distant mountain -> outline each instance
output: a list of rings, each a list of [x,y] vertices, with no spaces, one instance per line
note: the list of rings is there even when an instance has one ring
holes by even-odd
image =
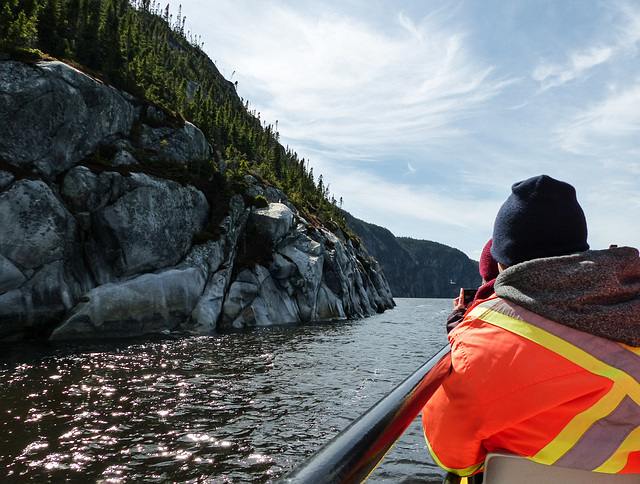
[[[388,282],[394,297],[456,297],[460,287],[477,287],[482,283],[478,271],[478,262],[470,259],[461,251],[436,242],[394,236],[388,229],[360,220],[345,212],[346,223],[354,233],[360,238],[370,254],[378,261]]]

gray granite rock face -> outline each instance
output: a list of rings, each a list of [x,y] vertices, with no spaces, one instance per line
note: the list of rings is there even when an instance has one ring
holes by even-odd
[[[111,263],[104,271],[107,280],[103,280],[102,273],[98,278],[98,282],[107,282],[111,280],[173,266],[183,258],[191,247],[192,237],[202,229],[209,213],[209,206],[204,195],[193,187],[184,187],[177,183],[169,180],[154,179],[146,175],[136,174],[139,186],[125,193],[107,206],[92,213],[92,245],[95,264],[106,259]]]
[[[252,176],[245,193],[225,199],[223,207],[212,207],[202,191],[166,177],[146,175],[143,163],[150,161],[165,166],[212,162],[211,149],[203,133],[191,124],[170,119],[164,111],[140,102],[60,62],[40,62],[32,65],[0,60],[0,246],[0,342],[34,338],[66,339],[128,337],[175,331],[206,335],[229,328],[362,317],[394,306],[388,287],[375,262],[360,248],[356,250],[347,239],[317,227],[311,227],[281,191],[261,184]],[[262,195],[271,203],[263,209],[252,208],[248,202]],[[262,253],[262,259],[254,261],[247,247]],[[214,229],[211,214],[223,212]]]
[[[137,116],[137,110],[126,96],[79,71],[59,62],[39,62],[34,66],[12,61],[0,62],[0,123],[3,127],[3,134],[0,138],[0,155],[14,165],[33,164],[38,172],[47,180],[70,168],[106,140],[128,135]]]
[[[34,270],[48,263],[68,257],[74,251],[74,247],[66,242],[77,240],[77,224],[71,214],[58,199],[47,184],[41,181],[19,180],[0,193],[0,252],[7,258],[26,270]]]
[[[205,283],[204,274],[196,268],[189,268],[184,270],[172,269],[156,274],[145,274],[124,282],[101,285],[88,292],[83,299],[54,331],[49,339],[56,340],[96,338],[103,337],[129,337],[174,330],[187,318],[197,303]]]
[[[219,326],[225,328],[238,328],[282,323],[336,320],[366,316],[393,307],[393,301],[385,281],[374,261],[366,268],[357,258],[369,259],[364,252],[360,253],[329,231],[310,227],[306,221],[282,203],[271,203],[268,207],[253,210],[248,222],[248,233],[252,229],[261,234],[273,249],[273,260],[267,267],[260,265],[242,271],[230,286],[223,307]]]
[[[185,122],[184,126],[177,129],[170,127],[162,127],[154,128],[144,125],[142,134],[139,141],[144,144],[149,151],[154,153],[155,157],[176,162],[180,162],[186,160],[194,160],[206,158],[210,155],[210,147],[203,133],[191,123]]]

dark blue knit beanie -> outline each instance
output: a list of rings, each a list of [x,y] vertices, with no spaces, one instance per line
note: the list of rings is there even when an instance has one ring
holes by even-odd
[[[587,228],[584,213],[577,200],[574,187],[567,183],[556,180],[546,175],[541,175],[513,184],[512,193],[499,210],[494,225],[491,254],[498,262],[507,267],[529,260],[539,258],[566,255],[587,250]]]

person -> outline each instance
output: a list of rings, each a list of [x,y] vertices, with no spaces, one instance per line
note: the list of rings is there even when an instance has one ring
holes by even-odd
[[[465,303],[464,289],[461,289],[458,297],[453,300],[454,310],[447,319],[446,328],[448,333],[461,322],[468,308],[480,300],[486,299],[495,293],[493,287],[500,270],[497,263],[491,254],[492,239],[489,239],[482,250],[479,262],[479,273],[482,279],[482,284],[478,289],[470,303]]]
[[[539,463],[606,473],[640,473],[640,257],[637,249],[629,247],[589,250],[586,220],[573,185],[542,175],[513,184],[511,193],[498,212],[494,224],[491,252],[501,271],[494,284],[495,295],[468,308],[464,318],[448,335],[451,346],[451,370],[422,411],[423,426],[429,449],[436,463],[449,471],[465,477],[481,470],[487,453],[499,451],[517,454]]]

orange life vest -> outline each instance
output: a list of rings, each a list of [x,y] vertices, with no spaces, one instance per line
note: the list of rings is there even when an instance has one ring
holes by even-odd
[[[426,439],[434,459],[441,467],[461,475],[469,475],[481,468],[487,452],[504,451],[515,453],[539,462],[608,473],[640,472],[640,350],[558,324],[502,299],[494,297],[472,308],[461,323],[449,335],[452,348],[452,372],[424,408],[422,416]]]

